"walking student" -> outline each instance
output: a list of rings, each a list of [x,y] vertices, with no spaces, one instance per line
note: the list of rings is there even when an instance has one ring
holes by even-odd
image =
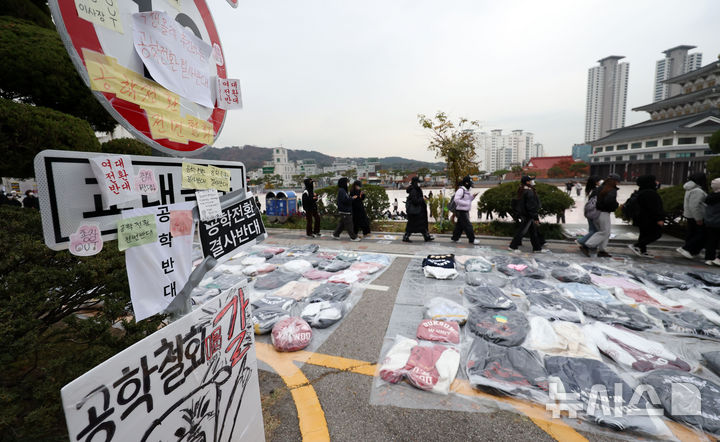
[[[703,221],[705,212],[705,200],[707,196],[705,191],[707,184],[707,176],[703,173],[697,173],[690,176],[689,181],[684,184],[683,188],[685,189],[683,211],[683,215],[687,221],[687,228],[685,244],[675,250],[680,254],[686,258],[691,259],[701,251],[704,247],[705,238]]]
[[[578,245],[582,245],[597,231],[595,227],[593,215],[597,215],[597,210],[591,210],[595,207],[593,203],[587,204],[594,197],[596,202],[597,193],[596,190],[599,190],[599,186],[602,184],[602,180],[595,176],[590,176],[587,181],[585,188],[585,194],[586,202],[584,212],[584,214],[588,223],[588,233],[575,241]]]
[[[320,217],[318,212],[317,203],[318,196],[314,191],[314,180],[311,178],[306,178],[303,182],[305,186],[305,189],[302,195],[301,201],[306,215],[306,237],[321,237],[320,230]]]
[[[647,252],[647,246],[651,243],[659,239],[662,235],[662,228],[664,224],[665,212],[664,214],[662,201],[657,191],[656,177],[652,175],[645,175],[638,178],[636,182],[639,188],[636,201],[637,207],[634,211],[633,224],[637,226],[639,230],[639,235],[637,243],[627,246],[637,255],[648,258],[653,258],[655,257]]]
[[[415,175],[411,180],[411,184],[406,190],[408,196],[406,201],[407,221],[405,233],[402,240],[404,242],[411,242],[410,237],[412,233],[421,233],[426,242],[431,241],[434,239],[429,233],[428,228],[428,221],[427,206],[421,189],[419,186],[419,178]]]
[[[453,242],[457,242],[464,231],[468,239],[471,244],[480,244],[479,240],[475,239],[473,228],[469,216],[469,212],[471,207],[472,201],[476,198],[477,194],[473,194],[469,191],[472,186],[472,180],[470,176],[465,176],[461,182],[454,196],[454,201],[456,205],[455,213],[456,217],[456,224],[451,239]]]
[[[517,215],[520,219],[517,230],[509,246],[510,251],[517,251],[522,244],[522,240],[525,235],[529,234],[531,243],[533,248],[533,252],[543,252],[542,246],[543,241],[539,233],[539,211],[541,207],[541,203],[539,198],[535,189],[535,180],[528,176],[523,176],[519,187],[517,193],[516,199],[513,203],[513,207]]]
[[[334,239],[339,239],[343,230],[347,231],[352,241],[360,241],[354,230],[352,214],[352,200],[348,193],[348,179],[343,177],[338,180],[338,187],[337,204],[339,216],[338,225],[332,235]]]
[[[621,178],[618,174],[612,173],[607,177],[597,195],[596,208],[600,213],[594,221],[596,231],[580,248],[583,254],[589,257],[592,250],[598,249],[597,257],[612,257],[606,250],[611,233],[611,215],[619,206],[617,199],[618,184]]]
[[[362,189],[362,183],[357,179],[353,184],[350,194],[352,201],[352,213],[354,232],[357,236],[358,231],[362,231],[364,237],[370,233],[370,221],[367,215],[364,205],[365,195]]]
[[[709,194],[705,200],[706,206],[704,221],[707,238],[705,242],[705,264],[720,266],[720,257],[718,257],[718,248],[720,245],[720,178],[716,178],[711,183],[711,187],[712,193]]]

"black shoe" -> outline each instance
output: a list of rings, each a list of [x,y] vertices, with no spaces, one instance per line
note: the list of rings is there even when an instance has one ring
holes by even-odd
[[[434,237],[428,234],[424,236],[424,240],[425,242],[429,242],[434,240]]]
[[[411,243],[412,241],[410,239],[410,234],[408,234],[406,233],[403,237],[402,241],[404,242]]]
[[[611,258],[612,256],[612,255],[604,251],[601,251],[597,253],[597,257],[602,258]]]
[[[586,257],[590,257],[590,249],[584,245],[580,245],[580,250]]]

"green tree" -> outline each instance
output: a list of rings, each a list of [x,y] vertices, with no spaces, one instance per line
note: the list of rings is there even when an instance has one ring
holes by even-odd
[[[0,163],[0,176],[10,176],[18,178],[34,177],[33,160],[36,154],[46,149],[70,150],[99,152],[101,147],[91,127],[87,122],[73,116],[47,108],[18,103],[0,98],[0,154],[4,160]]]
[[[562,167],[555,165],[548,169],[548,177],[553,178],[559,178],[566,177],[567,173]]]
[[[717,154],[720,153],[720,130],[718,130],[711,135],[708,145],[712,152]]]
[[[423,177],[431,174],[431,170],[429,168],[425,167],[418,168],[416,172],[418,176],[423,176]]]
[[[517,165],[513,166],[512,165],[511,171],[514,173],[521,173],[523,170],[521,166]]]
[[[573,175],[582,175],[586,174],[589,170],[589,165],[584,162],[580,161],[572,164],[569,167],[570,173],[571,171]]]
[[[12,100],[51,108],[77,117],[87,121],[96,131],[111,131],[117,124],[92,94],[80,77],[70,59],[55,29],[42,27],[34,23],[13,17],[0,17],[0,93],[0,97]]]
[[[121,154],[128,155],[141,155],[148,156],[152,155],[152,149],[147,145],[133,138],[116,138],[102,143],[101,148],[103,153]]]
[[[518,181],[504,183],[489,189],[481,195],[478,204],[478,212],[485,213],[491,211],[502,217],[508,216],[512,213],[511,208],[511,200],[515,198],[520,184]],[[574,205],[574,200],[564,192],[554,186],[544,183],[536,183],[536,189],[542,206],[539,212],[540,217],[561,214]]]
[[[457,187],[464,176],[476,174],[479,170],[475,161],[476,155],[475,146],[477,141],[474,127],[479,127],[479,123],[465,118],[460,118],[457,123],[453,123],[444,112],[438,111],[434,118],[429,118],[422,114],[418,115],[420,125],[432,133],[428,149],[436,153],[436,157],[443,158],[447,166],[449,178]]]
[[[710,181],[716,178],[720,178],[720,156],[719,156],[708,159],[707,166],[708,177]]]

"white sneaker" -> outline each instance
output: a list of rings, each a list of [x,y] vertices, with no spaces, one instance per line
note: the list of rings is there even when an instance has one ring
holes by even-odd
[[[720,258],[716,258],[716,259],[712,261],[713,264],[717,266],[720,266]]]
[[[479,239],[475,239],[472,244],[476,245],[480,245],[481,243]]]
[[[316,233],[318,234],[315,234],[312,236],[317,237],[322,237],[324,236],[320,233]]]
[[[511,252],[516,253],[520,253],[520,250],[519,249],[515,249],[511,247],[508,247],[508,250]]]
[[[339,235],[337,236],[333,234],[331,235],[333,239],[338,240],[340,239]]]
[[[714,265],[714,261],[712,260],[706,260],[705,263],[706,265],[710,266]]]
[[[639,247],[635,246],[636,245],[629,244],[628,247],[630,250],[638,256],[643,256],[643,254]]]
[[[361,238],[356,236],[355,238],[351,238],[351,241],[354,242],[360,242],[361,240]]]
[[[645,252],[640,255],[640,256],[646,258],[650,259],[654,259],[655,257],[655,256],[647,252]]]
[[[537,250],[533,250],[533,253],[550,253],[552,252],[548,249],[544,248],[543,249]]]
[[[682,247],[679,247],[675,250],[684,257],[688,259],[692,259],[695,257]]]

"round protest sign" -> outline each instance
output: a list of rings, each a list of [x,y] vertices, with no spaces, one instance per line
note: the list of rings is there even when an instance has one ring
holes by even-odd
[[[99,2],[92,0],[49,0],[49,6],[61,37],[79,73],[96,97],[117,121],[135,136],[155,149],[176,156],[187,156],[199,153],[211,145],[220,134],[227,111],[216,106],[216,83],[227,78],[224,54],[214,22],[205,0],[106,0]]]

